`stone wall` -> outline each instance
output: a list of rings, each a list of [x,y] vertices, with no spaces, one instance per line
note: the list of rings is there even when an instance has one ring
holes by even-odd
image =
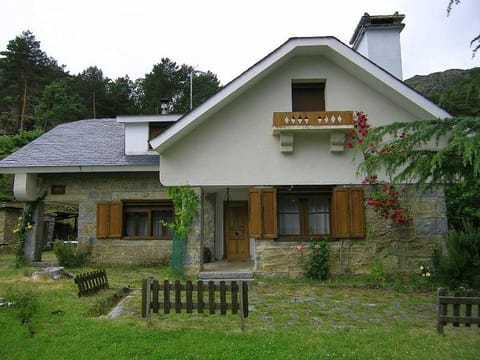
[[[78,207],[78,241],[85,243],[90,243],[94,245],[91,261],[101,263],[121,263],[145,265],[163,263],[168,260],[171,252],[171,240],[146,240],[96,239],[96,209],[98,201],[127,200],[159,200],[168,198],[158,179],[158,172],[151,173],[97,173],[65,174],[46,174],[41,176],[42,192],[47,192],[46,203],[52,203],[71,204]],[[50,191],[52,185],[65,185],[65,195],[52,195]]]
[[[205,193],[203,201],[203,247],[209,249],[211,256],[211,261],[213,261],[215,256],[215,221],[216,217],[215,213],[216,205],[216,193]],[[206,263],[206,258],[202,260]]]
[[[203,262],[203,226],[202,222],[204,211],[203,207],[204,201],[201,188],[195,188],[195,191],[200,200],[198,206],[198,216],[194,221],[188,238],[186,246],[184,267],[185,275],[190,276],[196,276],[202,270]]]
[[[379,220],[371,208],[367,208],[366,215],[367,236],[363,239],[329,240],[330,248],[330,271],[332,275],[348,273],[361,274],[370,272],[372,264],[381,263],[387,272],[406,272],[418,270],[420,261],[430,260],[434,249],[443,250],[444,242],[448,229],[445,200],[443,190],[432,191],[417,197],[411,189],[406,188],[402,190],[403,197],[402,202],[412,210],[413,220],[408,226],[395,225],[388,221]],[[268,240],[256,240],[254,264],[256,273],[266,275],[279,275],[293,278],[301,276],[302,270],[300,265],[302,256],[308,256],[308,243],[304,243],[305,248],[302,252],[294,249],[300,243]],[[365,197],[372,188],[365,187]]]
[[[0,248],[0,252],[7,252],[11,251],[11,247],[15,242],[13,231],[18,223],[18,218],[21,214],[22,209],[13,207],[0,207],[0,244],[4,244]]]

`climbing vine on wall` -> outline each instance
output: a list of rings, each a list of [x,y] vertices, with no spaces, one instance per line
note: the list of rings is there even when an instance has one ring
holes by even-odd
[[[183,240],[186,240],[191,229],[191,226],[198,213],[199,198],[194,189],[191,186],[185,185],[184,186],[170,187],[166,189],[167,194],[171,197],[174,207],[174,221],[165,225],[177,236]]]
[[[407,225],[411,220],[411,214],[410,209],[401,206],[400,201],[401,194],[396,184],[390,182],[380,181],[376,172],[377,168],[376,163],[379,157],[399,151],[393,146],[385,146],[380,143],[373,142],[368,138],[370,127],[367,117],[363,112],[357,112],[353,122],[354,127],[348,134],[349,139],[346,143],[347,148],[353,148],[361,153],[364,159],[363,164],[368,164],[362,168],[366,174],[362,183],[372,185],[374,189],[369,196],[367,200],[367,205],[373,208],[374,212],[381,218],[386,220],[390,220],[394,223],[402,225]],[[400,141],[406,137],[406,133],[401,133],[398,137]]]
[[[43,196],[32,202],[27,203],[24,208],[18,220],[17,226],[14,228],[13,233],[15,238],[14,251],[16,262],[17,267],[22,265],[25,263],[24,254],[24,250],[25,244],[28,234],[33,228],[33,214],[39,202],[45,197]]]

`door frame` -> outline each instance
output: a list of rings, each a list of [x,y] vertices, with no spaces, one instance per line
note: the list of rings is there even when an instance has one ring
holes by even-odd
[[[245,207],[246,213],[245,217],[246,239],[247,244],[248,248],[247,258],[244,260],[237,260],[242,261],[248,260],[250,253],[250,243],[248,235],[248,228],[249,224],[248,213],[248,200],[229,200],[223,202],[223,247],[224,250],[223,257],[224,260],[228,260],[227,256],[228,248],[227,240],[228,228],[228,221],[227,217],[228,207],[229,204],[241,205]]]

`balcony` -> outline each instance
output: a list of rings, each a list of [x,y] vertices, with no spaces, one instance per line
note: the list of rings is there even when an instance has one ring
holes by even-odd
[[[276,135],[283,133],[306,132],[325,132],[329,133],[334,132],[346,132],[351,129],[353,129],[353,111],[327,111],[325,112],[273,112],[273,134]]]
[[[294,133],[326,133],[330,135],[330,152],[340,152],[344,151],[345,135],[348,131],[354,128],[353,121],[353,111],[327,111],[325,112],[273,112],[273,135],[280,135],[280,151],[283,153],[292,153],[294,146]]]

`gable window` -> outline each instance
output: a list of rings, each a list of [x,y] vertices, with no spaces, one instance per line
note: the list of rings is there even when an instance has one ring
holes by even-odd
[[[164,224],[173,221],[174,212],[172,201],[166,201],[135,201],[113,202],[102,202],[97,204],[97,238],[121,238],[144,239],[172,239],[171,231]]]
[[[288,190],[269,188],[251,189],[249,193],[249,223],[250,237],[258,239],[272,239],[305,240],[317,236],[326,236],[336,238],[360,238],[365,236],[363,189],[359,187],[336,187],[334,188],[314,188],[294,190]]]
[[[292,85],[292,111],[295,112],[318,111],[325,111],[325,82],[293,82]]]

